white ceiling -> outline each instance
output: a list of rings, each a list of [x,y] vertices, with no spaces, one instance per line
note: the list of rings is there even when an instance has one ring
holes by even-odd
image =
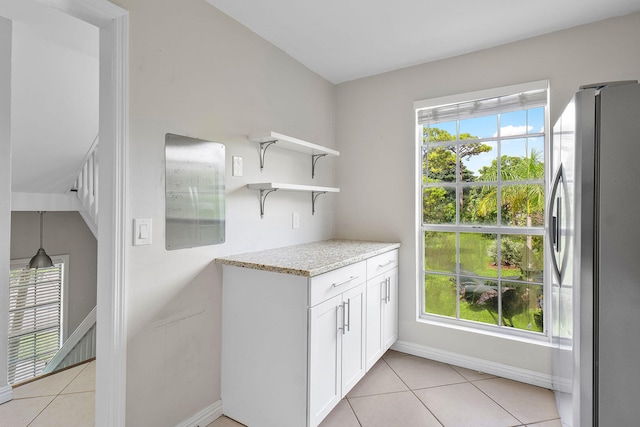
[[[12,191],[31,193],[63,193],[69,190],[79,171],[87,153],[98,133],[98,29],[86,23],[31,0],[1,0],[0,5],[0,16],[11,19],[13,24],[12,57],[11,145],[12,149]]]
[[[297,0],[206,0],[211,4],[275,45],[312,70],[334,83],[338,83],[487,48],[543,34],[640,10],[640,0],[539,0],[535,1],[513,0]]]

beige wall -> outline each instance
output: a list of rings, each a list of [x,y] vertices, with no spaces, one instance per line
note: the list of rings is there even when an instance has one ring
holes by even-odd
[[[416,146],[413,101],[526,82],[549,79],[551,88],[551,124],[557,119],[563,107],[580,85],[602,81],[640,79],[640,12],[478,52],[345,83],[336,87],[336,140],[342,155],[338,164],[336,178],[342,190],[337,200],[336,233],[338,237],[378,239],[403,242],[400,252],[400,340],[458,354],[466,357],[477,358],[547,375],[551,375],[551,356],[547,347],[423,323],[416,321],[417,306],[418,234],[416,230]]]
[[[67,332],[65,339],[73,332],[96,305],[96,286],[97,246],[95,238],[78,212],[46,212],[44,216],[44,222],[43,245],[48,255],[69,255],[69,277],[67,301],[68,305]],[[29,259],[34,256],[39,246],[39,214],[35,212],[15,212],[11,212],[11,259]]]
[[[127,376],[127,426],[174,426],[220,400],[221,270],[212,260],[220,256],[330,238],[334,233],[334,195],[323,195],[318,200],[315,217],[311,215],[311,194],[278,192],[267,198],[265,219],[260,219],[257,192],[246,188],[246,183],[271,181],[334,186],[334,159],[320,159],[315,180],[311,178],[311,157],[272,147],[267,153],[264,173],[259,170],[258,146],[245,138],[254,129],[269,129],[330,147],[334,146],[333,85],[307,69],[273,46],[202,0],[113,0],[130,12],[130,143],[128,165],[128,225],[135,218],[151,218],[153,222],[153,243],[148,246],[129,246],[126,258]],[[226,144],[227,212],[226,244],[171,251],[164,250],[164,137],[167,132],[220,142]],[[231,156],[244,158],[244,177],[231,177]],[[301,229],[291,229],[291,213],[300,212]]]

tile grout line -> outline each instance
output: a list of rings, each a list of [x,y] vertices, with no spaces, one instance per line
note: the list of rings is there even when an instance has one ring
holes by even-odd
[[[90,362],[89,362],[81,369],[78,372],[53,398],[27,425],[26,427],[28,427],[32,425],[43,413],[61,394],[68,386],[69,384],[75,380],[78,376],[82,372],[86,369]]]
[[[435,415],[421,399],[417,396],[412,388],[408,386],[404,380],[387,362],[384,358],[381,358],[398,378],[408,389],[411,393],[418,401],[431,414],[442,427],[445,427],[443,422]],[[400,357],[406,357],[404,356],[397,356]]]
[[[348,405],[355,417],[360,427],[362,427],[362,423],[361,423],[359,418],[349,399],[346,395],[345,397],[345,401],[346,400]]]
[[[64,392],[64,390],[66,390],[72,382],[76,380],[80,375],[80,374],[86,370],[91,362],[89,362],[85,364],[82,369],[80,369],[78,373],[74,376],[58,394],[58,396]]]
[[[461,372],[456,369],[456,365],[440,362],[452,370],[461,377],[462,381],[448,384],[435,385],[430,387],[414,388],[409,387],[405,380],[395,371],[389,362],[389,359],[392,359],[411,356],[410,354],[400,355],[380,358],[390,369],[396,377],[408,389],[406,390],[367,394],[360,396],[344,397],[356,419],[359,426],[362,427],[363,425],[352,404],[351,399],[365,398],[367,397],[387,395],[402,393],[409,390],[414,396],[442,427],[446,427],[445,425],[425,403],[417,395],[414,391],[431,389],[467,383],[470,384],[493,402],[507,414],[512,417],[518,423],[510,427],[525,427],[529,424],[523,422],[520,418],[481,389],[475,384],[484,381],[499,379],[502,377],[491,376],[488,378],[482,378],[470,379]],[[543,420],[535,420],[534,424],[560,420],[559,418],[550,418]],[[476,371],[479,373],[486,374],[480,371]]]
[[[476,385],[474,381],[470,381],[470,382],[473,386],[497,405],[505,411],[520,423],[519,425],[521,426],[525,426],[526,424],[518,417],[502,405],[486,393],[480,388]],[[479,379],[481,380],[477,380],[477,382],[490,380],[488,379]]]

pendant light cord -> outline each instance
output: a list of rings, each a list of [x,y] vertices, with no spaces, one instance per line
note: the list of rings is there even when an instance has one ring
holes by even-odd
[[[40,248],[43,248],[43,217],[44,211],[39,211],[40,217]]]

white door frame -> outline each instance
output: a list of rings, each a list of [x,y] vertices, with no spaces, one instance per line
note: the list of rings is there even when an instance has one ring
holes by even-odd
[[[8,286],[9,281],[11,218],[11,70],[12,22],[0,16],[0,305],[0,404],[12,399],[12,389],[7,380],[7,364],[9,292]]]
[[[100,146],[98,161],[99,165],[99,202],[97,250],[98,254],[97,273],[97,337],[96,402],[95,425],[99,427],[108,426],[124,426],[126,413],[126,313],[125,309],[126,201],[128,137],[128,12],[106,0],[37,0],[41,3],[97,26],[100,32],[99,126]]]

